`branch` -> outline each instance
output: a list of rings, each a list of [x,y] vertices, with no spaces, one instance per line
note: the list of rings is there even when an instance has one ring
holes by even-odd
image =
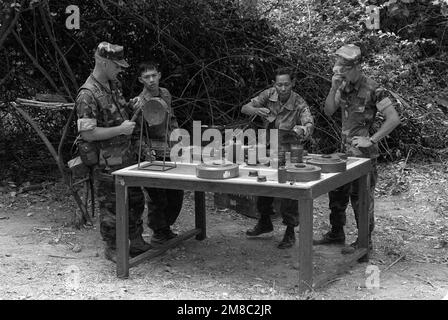
[[[35,57],[31,54],[27,48],[18,34],[13,30],[12,29],[12,33],[16,39],[22,47],[24,51],[27,55],[32,61],[34,65],[44,76],[49,82],[51,85],[56,91],[58,93],[62,95],[61,91],[59,89],[50,76],[45,70],[38,62]]]
[[[171,44],[178,48],[182,51],[186,53],[192,58],[196,63],[199,59],[194,53],[175,39],[168,33],[162,30],[159,30],[161,36]],[[142,22],[147,26],[149,26],[155,31],[159,29],[147,19],[149,18],[142,16],[133,10],[131,8],[131,12],[135,18]],[[114,5],[122,11],[123,7],[113,1],[109,0],[106,1],[113,5]]]
[[[3,28],[7,28],[4,32],[0,32],[1,35],[0,40],[0,49],[1,51],[4,42],[8,36],[12,31],[18,20],[21,14],[21,13],[32,10],[34,9],[31,7],[24,9],[23,8],[25,2],[26,1],[22,0],[20,4],[21,11],[15,11],[12,7],[10,11],[14,11],[17,13],[16,14],[11,22],[9,22],[9,27],[7,22],[5,25],[1,27]],[[42,3],[37,4],[40,6]]]
[[[0,33],[1,34],[0,43],[0,49],[2,49],[3,44],[6,40],[6,39],[13,29],[13,28],[16,24],[20,16],[21,12],[19,10],[18,12],[13,9],[15,8],[11,8],[10,10],[11,14],[13,11],[16,12],[16,13],[10,22],[6,22],[2,27],[2,29],[5,28],[7,29],[5,31]]]
[[[91,225],[92,223],[91,219],[78,194],[71,184],[68,176],[65,171],[64,163],[57,153],[53,146],[45,135],[39,127],[33,120],[26,111],[22,109],[14,102],[10,103],[15,109],[33,128],[44,143],[57,164],[58,168],[63,179],[65,183],[69,188],[79,207],[82,215],[78,217],[77,223],[79,224],[85,221]]]
[[[60,48],[57,44],[51,31],[46,18],[46,11],[45,13],[42,6],[39,7],[39,8],[45,28],[47,32],[51,42],[53,46],[59,54],[67,70],[73,85],[74,85],[75,89],[76,91],[79,87],[76,81],[76,79],[72,70]],[[69,91],[70,97],[71,95]]]
[[[43,44],[38,40],[36,34],[35,37],[35,50],[37,50],[37,47],[38,44],[44,49],[51,64],[55,65],[59,73],[59,78],[60,78],[68,97],[71,97],[71,92],[67,85],[63,75],[63,73],[57,62],[57,56],[53,57],[51,51],[50,53],[49,48],[48,46]],[[25,23],[24,26],[28,26]],[[28,28],[30,32],[32,31]],[[36,52],[36,57],[37,55],[37,51]]]

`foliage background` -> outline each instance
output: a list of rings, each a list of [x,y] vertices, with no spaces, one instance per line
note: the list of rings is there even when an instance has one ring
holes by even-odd
[[[268,0],[248,1],[226,0],[192,1],[170,0],[142,1],[96,0],[92,1],[2,0],[0,4],[0,174],[4,180],[19,182],[46,179],[54,171],[46,149],[35,133],[6,102],[20,98],[32,98],[37,92],[59,93],[71,102],[93,66],[93,50],[101,40],[124,45],[130,66],[122,78],[126,98],[134,97],[141,89],[136,79],[137,64],[143,60],[157,59],[162,65],[163,83],[173,94],[175,112],[183,128],[189,129],[193,119],[208,125],[238,127],[250,125],[249,119],[240,113],[241,106],[257,93],[271,84],[273,70],[279,66],[293,66],[297,73],[296,91],[308,101],[316,118],[317,130],[314,139],[307,147],[311,152],[333,152],[339,141],[339,121],[322,116],[321,109],[330,85],[333,52],[344,43],[351,42],[358,44],[365,54],[363,65],[364,72],[401,98],[400,114],[403,124],[381,143],[382,158],[386,160],[415,159],[440,160],[446,158],[448,143],[448,99],[445,95],[447,72],[447,1],[399,0],[392,4],[380,1],[296,0]],[[58,145],[69,111],[28,110],[54,144]],[[65,7],[78,4],[81,14],[81,30],[65,29]],[[371,31],[365,27],[367,4],[380,5],[381,30]],[[73,155],[71,146],[76,134],[73,121],[63,150],[67,161]],[[247,3],[256,3],[256,9]]]

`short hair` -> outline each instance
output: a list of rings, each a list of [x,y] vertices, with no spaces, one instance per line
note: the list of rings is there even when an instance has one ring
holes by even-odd
[[[147,62],[142,62],[139,66],[139,73],[140,75],[146,71],[151,70],[156,70],[157,72],[161,71],[159,69],[159,65],[157,62],[153,61],[145,61]]]
[[[281,75],[289,75],[291,80],[292,80],[296,77],[295,76],[294,72],[292,68],[284,67],[280,67],[282,68],[277,68],[274,72],[274,78]]]

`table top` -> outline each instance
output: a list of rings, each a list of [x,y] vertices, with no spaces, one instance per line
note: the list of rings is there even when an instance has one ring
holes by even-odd
[[[259,190],[263,189],[278,190],[274,193],[293,189],[306,190],[319,190],[318,193],[329,192],[325,190],[335,185],[339,185],[347,183],[366,174],[370,171],[370,159],[349,157],[347,164],[347,170],[340,173],[322,173],[320,179],[307,182],[282,183],[278,183],[277,178],[277,169],[272,168],[261,165],[257,166],[252,165],[248,165],[244,163],[239,166],[239,176],[234,178],[224,179],[205,179],[196,177],[196,167],[199,163],[176,163],[175,167],[165,171],[146,170],[145,167],[150,162],[142,162],[139,169],[138,164],[127,167],[113,172],[112,174],[124,178],[136,178],[132,180],[165,180],[169,184],[179,184],[179,188],[184,187],[186,182],[193,186],[200,185],[218,185],[225,189],[238,185],[238,191],[245,187],[255,187]],[[260,175],[266,175],[267,182],[257,182],[257,177],[250,177],[248,172],[252,170],[257,170]],[[175,165],[171,162],[165,162],[169,165]],[[161,164],[163,162],[157,161],[153,163]],[[217,192],[210,189],[209,192]]]

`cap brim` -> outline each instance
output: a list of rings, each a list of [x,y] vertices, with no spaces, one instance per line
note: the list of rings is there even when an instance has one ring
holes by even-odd
[[[122,67],[127,68],[129,67],[129,64],[124,60],[113,60],[115,63]]]
[[[341,56],[337,56],[337,58],[335,62],[335,66],[352,66],[356,64],[356,61],[349,60]]]

